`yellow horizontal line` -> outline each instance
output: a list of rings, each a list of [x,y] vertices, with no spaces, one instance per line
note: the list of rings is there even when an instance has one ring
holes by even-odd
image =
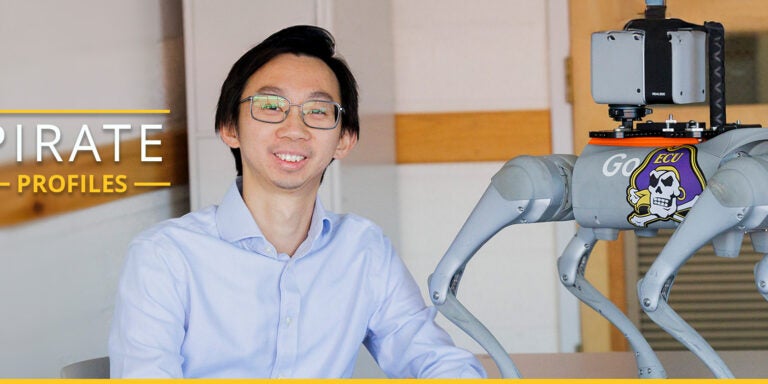
[[[80,114],[84,115],[91,114],[165,114],[170,114],[170,109],[9,109],[7,110],[0,110],[0,114]]]
[[[0,187],[10,187],[11,185],[11,183],[9,182],[0,182]]]
[[[135,187],[169,187],[171,186],[171,182],[134,182],[133,185]]]

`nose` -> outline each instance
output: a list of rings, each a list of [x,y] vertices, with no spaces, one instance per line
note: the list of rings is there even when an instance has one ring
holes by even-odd
[[[297,140],[304,139],[308,139],[310,135],[309,128],[304,122],[301,117],[301,106],[291,105],[287,117],[279,126],[277,133],[278,136]]]

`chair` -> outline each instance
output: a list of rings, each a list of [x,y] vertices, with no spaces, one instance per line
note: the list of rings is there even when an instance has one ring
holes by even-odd
[[[110,378],[110,368],[109,357],[102,357],[98,358],[95,358],[74,363],[66,366],[61,369],[60,374],[60,378]]]

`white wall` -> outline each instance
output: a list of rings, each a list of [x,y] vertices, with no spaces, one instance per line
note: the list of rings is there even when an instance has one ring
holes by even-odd
[[[540,109],[548,108],[546,1],[506,0],[423,0],[417,1],[393,0],[395,41],[396,109],[397,113],[424,112]]]
[[[335,37],[340,54],[346,59],[359,84],[360,109],[360,134],[357,146],[339,165],[338,204],[332,208],[339,212],[352,212],[372,219],[383,228],[396,247],[400,247],[400,222],[398,207],[399,196],[397,168],[395,164],[395,140],[394,123],[395,101],[395,79],[392,6],[389,2],[377,0],[333,0],[333,17],[327,24]]]
[[[550,108],[548,2],[517,0],[435,0],[423,1],[393,0],[394,19],[396,109],[398,113],[544,109]],[[509,352],[555,352],[560,350],[559,307],[559,292],[556,267],[557,249],[554,224],[535,224],[508,228],[489,241],[472,259],[461,282],[459,298],[494,334]],[[502,162],[400,165],[398,169],[399,183],[401,254],[419,283],[427,300],[426,281]],[[439,320],[459,345],[477,353],[484,353],[481,347],[440,315]]]
[[[140,123],[161,123],[168,129],[184,128],[183,66],[180,1],[166,0],[144,1],[59,0],[0,1],[0,45],[3,55],[0,65],[0,104],[2,109],[172,109],[171,116],[0,116],[0,124],[8,135],[4,144],[0,144],[0,164],[6,164],[15,160],[15,125],[21,123],[24,127],[25,165],[34,164],[34,123],[56,124],[62,131],[61,153],[71,150],[81,125],[88,123],[97,143],[112,143],[113,135],[101,131],[101,124],[115,122],[132,124],[134,128],[123,140],[138,136]],[[188,193],[185,185],[120,200],[116,202],[46,219],[0,229],[0,256],[3,262],[0,276],[0,377],[58,377],[61,366],[80,360],[107,355],[107,338],[117,281],[128,242],[139,231],[163,219],[180,215],[188,209]]]

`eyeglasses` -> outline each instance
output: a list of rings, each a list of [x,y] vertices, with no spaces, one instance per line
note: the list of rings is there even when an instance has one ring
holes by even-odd
[[[250,111],[251,117],[255,120],[263,122],[276,124],[285,121],[289,114],[291,107],[296,106],[300,107],[300,115],[303,122],[309,127],[317,129],[329,130],[333,129],[338,125],[343,109],[340,104],[332,101],[322,100],[308,100],[300,104],[293,104],[287,99],[281,96],[266,94],[258,94],[242,99],[240,102],[250,101]]]

